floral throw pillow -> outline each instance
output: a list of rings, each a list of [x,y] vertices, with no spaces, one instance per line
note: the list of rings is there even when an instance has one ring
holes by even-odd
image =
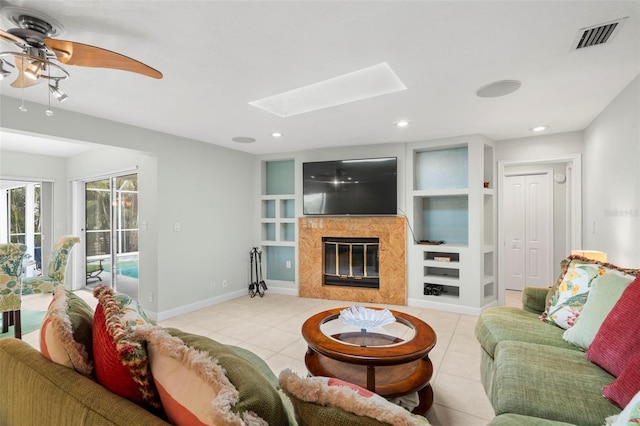
[[[540,318],[544,321],[554,324],[564,329],[568,329],[574,325],[586,302],[592,283],[597,277],[607,274],[613,274],[633,280],[638,274],[638,270],[621,268],[611,264],[592,260],[579,256],[570,256],[563,271],[562,278],[558,280],[551,290],[551,295],[546,309]]]
[[[623,410],[619,415],[608,417],[606,420],[606,425],[615,426],[627,426],[636,425],[640,424],[640,392],[638,392],[629,403]]]

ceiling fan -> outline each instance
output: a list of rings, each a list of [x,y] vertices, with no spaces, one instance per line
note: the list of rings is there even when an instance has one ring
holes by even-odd
[[[14,67],[17,71],[17,78],[11,83],[12,87],[23,89],[37,84],[43,80],[48,80],[50,92],[59,101],[64,101],[68,96],[58,88],[60,81],[67,79],[70,75],[62,65],[71,65],[91,67],[117,69],[136,73],[158,79],[163,77],[161,72],[141,62],[121,54],[102,48],[82,43],[51,38],[60,33],[62,27],[55,20],[40,13],[13,7],[11,11],[3,10],[3,16],[18,27],[5,30],[0,29],[0,39],[15,44],[21,51],[0,51],[0,80],[10,76]],[[52,115],[48,109],[46,115]]]

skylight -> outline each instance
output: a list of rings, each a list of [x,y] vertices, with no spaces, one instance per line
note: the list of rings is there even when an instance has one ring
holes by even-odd
[[[406,87],[386,62],[342,75],[295,89],[265,98],[249,102],[250,105],[257,107],[283,118],[336,106],[400,91],[406,89]]]

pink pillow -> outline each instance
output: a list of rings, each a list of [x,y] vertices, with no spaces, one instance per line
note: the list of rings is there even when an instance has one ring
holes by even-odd
[[[280,372],[278,382],[283,391],[291,397],[295,409],[297,413],[296,417],[300,416],[298,401],[302,401],[320,407],[333,407],[360,416],[369,418],[372,422],[376,421],[393,425],[402,425],[425,426],[430,424],[424,417],[412,414],[406,409],[387,400],[379,395],[357,385],[338,379],[318,376],[302,378],[288,368]],[[302,423],[310,425],[323,422],[315,422],[316,418],[305,418],[306,422]],[[356,424],[370,424],[372,423],[363,421]],[[339,421],[335,423],[346,424]]]
[[[618,377],[637,353],[640,343],[640,318],[637,314],[638,300],[640,300],[640,277],[638,277],[625,289],[620,298],[603,322],[586,354],[587,359],[601,367],[614,376]]]
[[[629,361],[624,369],[614,382],[608,385],[603,388],[603,396],[604,396],[621,408],[623,408],[628,405],[631,400],[640,390],[640,352]]]
[[[40,350],[45,357],[52,361],[73,369],[88,377],[92,377],[93,369],[92,338],[93,310],[84,300],[62,286],[57,286],[53,292],[53,297],[40,329]]]

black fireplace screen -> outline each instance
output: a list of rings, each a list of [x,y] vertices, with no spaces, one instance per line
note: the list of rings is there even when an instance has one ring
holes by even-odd
[[[340,238],[324,237],[323,241],[324,249],[324,285],[331,285],[356,287],[379,288],[379,238]]]

